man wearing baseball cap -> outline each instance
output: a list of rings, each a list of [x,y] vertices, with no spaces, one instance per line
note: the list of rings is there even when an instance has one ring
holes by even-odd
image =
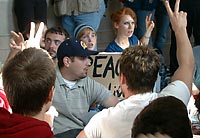
[[[88,69],[91,64],[89,58],[87,58],[91,55],[95,55],[99,52],[95,51],[88,50],[85,43],[75,38],[70,38],[61,43],[57,51],[58,66],[57,71],[57,76],[55,86],[55,92],[54,96],[53,103],[59,114],[54,120],[54,133],[57,138],[67,137],[68,138],[74,138],[84,127],[85,122],[85,118],[89,118],[90,114],[87,112],[92,104],[100,104],[106,107],[115,106],[118,102],[117,97],[114,97],[110,91],[101,84],[87,76]]]

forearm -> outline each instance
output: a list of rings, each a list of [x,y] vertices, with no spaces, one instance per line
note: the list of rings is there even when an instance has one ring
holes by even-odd
[[[186,29],[182,29],[182,30],[175,32],[176,39],[177,45],[177,58],[179,66],[188,66],[190,68],[194,68],[194,58],[192,50],[192,47],[189,39],[187,33]]]
[[[149,43],[150,38],[151,34],[149,35],[145,33],[145,34],[140,40],[140,45],[148,45]]]
[[[6,59],[6,63],[7,62],[11,59],[19,52],[21,51],[19,50],[14,50],[16,49],[12,50],[11,50],[8,55]]]
[[[105,101],[103,105],[108,108],[108,107],[112,107],[116,105],[118,102],[119,104],[119,102],[118,98],[112,95],[112,96],[109,97],[107,101],[106,99],[106,103]]]

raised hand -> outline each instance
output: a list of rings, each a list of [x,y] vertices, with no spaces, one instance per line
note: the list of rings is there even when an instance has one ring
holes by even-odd
[[[15,50],[19,51],[23,49],[24,39],[23,35],[19,32],[18,35],[16,32],[12,31],[11,32],[10,46],[11,50]]]
[[[152,14],[148,15],[150,16],[146,16],[146,21],[145,19],[146,25],[146,33],[144,34],[148,33],[148,35],[151,35],[151,33],[153,30],[155,25],[153,21],[151,20]]]
[[[25,48],[33,47],[38,48],[40,48],[40,40],[42,36],[42,33],[44,28],[44,24],[45,23],[41,22],[39,27],[36,33],[35,32],[35,23],[33,22],[31,22],[30,36],[28,40],[26,41],[25,42]]]
[[[167,0],[163,3],[165,3],[165,6],[167,10],[168,14],[169,15],[171,24],[174,31],[175,32],[179,31],[180,30],[186,30],[187,22],[187,13],[182,11],[179,12],[179,8],[180,0],[176,0],[176,1],[174,9],[174,13],[170,7],[169,2],[168,0]]]
[[[171,80],[173,81],[178,80],[182,81],[186,84],[189,89],[190,93],[192,91],[192,87],[194,68],[194,58],[191,44],[189,39],[188,36],[186,26],[187,28],[187,13],[182,11],[179,11],[180,0],[176,0],[175,6],[174,7],[174,11],[170,8],[169,1],[165,1],[164,3],[168,13],[172,27],[175,33],[177,46],[177,52],[176,50],[177,55],[177,59],[179,67],[178,68],[175,72]],[[189,101],[189,97],[187,100],[188,100],[187,102]]]
[[[7,61],[14,57],[19,51],[22,51],[27,48],[31,47],[40,48],[40,39],[41,39],[44,26],[44,24],[45,23],[41,22],[38,30],[35,35],[35,23],[33,22],[31,22],[30,36],[28,40],[24,41],[24,37],[23,36],[19,31],[18,35],[16,32],[12,31],[11,32],[10,46],[11,50],[6,60]]]

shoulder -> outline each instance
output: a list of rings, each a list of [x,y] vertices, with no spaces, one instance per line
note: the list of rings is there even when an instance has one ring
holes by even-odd
[[[138,45],[138,41],[139,41],[137,37],[135,35],[131,35],[133,36],[129,37],[129,41],[131,46],[134,45]]]
[[[4,124],[4,131],[10,134],[10,136],[21,137],[30,137],[30,134],[32,138],[45,138],[43,137],[53,138],[53,133],[51,130],[50,126],[46,122],[42,121],[39,120],[34,118],[25,116],[18,114],[10,114],[4,110],[0,110],[1,115],[3,113],[4,115],[2,119],[3,119],[10,123],[8,124],[5,123],[7,122],[3,122],[3,120],[0,122]],[[20,133],[9,133],[13,130],[15,130],[15,132],[19,132],[20,130]]]
[[[186,105],[188,104],[190,97],[190,92],[187,86],[183,81],[177,80],[175,81],[174,81],[170,83],[161,91],[160,95],[163,96],[161,95],[166,96],[173,96],[179,99]]]
[[[107,123],[110,121],[108,121],[109,119],[107,118],[111,118],[109,116],[109,109],[105,109],[100,112],[96,114],[90,119],[89,123],[85,126],[84,131],[86,135],[88,138],[93,137],[100,137],[105,134],[103,133],[105,132],[103,132]]]
[[[108,52],[116,52],[116,47],[118,47],[118,46],[114,40],[110,43],[109,44],[105,50],[103,51]]]

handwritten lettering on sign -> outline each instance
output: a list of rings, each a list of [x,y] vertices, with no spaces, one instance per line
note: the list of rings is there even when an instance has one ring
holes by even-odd
[[[114,95],[121,98],[123,97],[120,86],[119,85],[119,59],[121,55],[121,53],[109,53],[103,52],[96,55],[90,57],[91,61],[91,66],[89,70],[88,75],[95,80],[102,84],[110,90],[113,94]]]

